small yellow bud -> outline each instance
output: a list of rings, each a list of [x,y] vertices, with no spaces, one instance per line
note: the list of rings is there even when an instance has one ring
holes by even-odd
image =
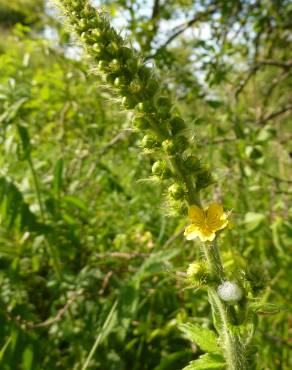
[[[186,193],[184,187],[182,185],[178,184],[173,184],[168,188],[169,196],[175,200],[179,200],[184,198]]]
[[[195,262],[190,264],[187,270],[187,279],[189,283],[197,287],[204,285],[207,281],[209,277],[208,270],[206,264],[203,262]]]

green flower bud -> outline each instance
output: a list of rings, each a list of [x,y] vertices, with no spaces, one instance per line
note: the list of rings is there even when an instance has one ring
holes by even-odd
[[[184,120],[180,117],[179,116],[175,116],[169,121],[171,130],[171,132],[175,135],[181,131],[186,128]]]
[[[108,70],[108,66],[109,66],[108,62],[104,61],[105,60],[100,60],[98,63],[98,70],[103,73],[107,71]]]
[[[125,77],[122,76],[120,77],[115,78],[114,82],[114,86],[117,88],[121,88],[125,87],[126,84],[127,86],[127,81]]]
[[[181,215],[185,217],[188,213],[188,207],[185,202],[181,201],[184,199],[180,199],[179,202],[176,202],[176,206],[172,208],[175,208],[177,213],[177,214]]]
[[[158,147],[159,145],[159,143],[154,136],[150,135],[145,135],[142,140],[141,143],[142,148],[147,149],[153,149]]]
[[[167,165],[168,164],[164,161],[160,160],[160,161],[155,162],[152,167],[152,173],[160,179],[166,179],[170,177],[171,176],[171,172]]]
[[[118,59],[114,59],[109,63],[109,67],[112,72],[116,73],[120,73],[122,68],[121,64]]]
[[[174,155],[176,152],[176,148],[172,140],[167,139],[162,142],[162,147],[165,152],[170,155]]]
[[[195,262],[190,264],[187,270],[187,281],[192,285],[196,287],[199,287],[205,285],[209,279],[209,275],[208,270],[206,263],[202,262]]]
[[[75,9],[73,10],[78,11],[78,14],[80,14],[80,12],[83,8],[82,3],[78,1],[73,1],[69,4]]]
[[[141,102],[137,105],[137,109],[141,112],[147,112],[149,113],[154,111],[154,109],[155,109],[152,101],[143,101],[145,102]]]
[[[110,42],[109,46],[108,44],[106,48],[107,53],[113,57],[114,58],[118,56],[119,49],[119,45],[115,42]]]
[[[102,45],[97,43],[92,44],[90,47],[94,53],[95,58],[99,60],[102,59],[107,59],[107,56]]]
[[[117,76],[115,73],[110,73],[104,76],[106,83],[113,85],[115,80]]]
[[[156,105],[159,107],[164,107],[168,109],[171,109],[172,103],[171,105],[171,101],[168,97],[164,96],[160,96],[160,98],[159,96],[156,102]]]
[[[91,33],[92,36],[96,42],[100,42],[103,38],[103,34],[101,30],[96,28],[92,30]]]
[[[134,79],[130,84],[129,89],[132,94],[138,94],[140,93],[142,88],[141,83],[138,79]]]
[[[85,18],[81,18],[78,23],[78,26],[79,30],[85,30],[83,31],[87,30],[88,25],[86,20]]]
[[[135,108],[135,107],[137,104],[137,102],[135,98],[133,97],[128,96],[124,96],[122,99],[122,106],[126,109],[131,109]]]
[[[130,48],[123,46],[121,48],[120,46],[119,53],[119,57],[121,57],[124,62],[128,61],[128,60],[133,58],[133,52]]]
[[[214,180],[212,177],[212,176],[208,169],[204,169],[200,172],[199,172],[196,178],[196,186],[197,190],[200,190],[205,188],[213,184],[214,184]]]
[[[90,34],[89,36],[88,32],[82,32],[80,36],[80,37],[82,40],[83,41],[88,42],[89,40]]]
[[[142,65],[138,67],[138,74],[139,78],[143,81],[147,81],[151,76],[151,69],[143,65]]]
[[[93,15],[94,17],[96,13],[95,11],[92,7],[85,3],[82,7],[79,12],[79,17],[85,18],[87,19],[91,19]]]
[[[184,187],[180,184],[173,184],[168,188],[168,192],[171,198],[175,200],[179,200],[184,199],[186,193]]]
[[[186,137],[181,135],[182,136],[175,137],[174,141],[175,145],[176,152],[182,153],[183,152],[189,147],[189,143]]]
[[[157,109],[157,113],[160,119],[165,120],[167,120],[171,115],[171,113],[169,109],[165,107],[158,107]]]
[[[148,129],[150,125],[148,120],[145,116],[141,115],[135,115],[132,120],[132,126],[138,130],[144,130]]]
[[[191,155],[184,159],[184,167],[189,170],[193,173],[193,172],[197,172],[202,170],[202,165],[200,160],[198,157],[194,156]]]
[[[138,63],[136,58],[132,58],[128,59],[125,63],[125,65],[128,70],[132,76],[133,78],[134,76],[137,72],[138,67]]]
[[[171,115],[170,111],[171,109],[171,102],[169,98],[167,97],[161,96],[163,97],[159,97],[156,102],[157,111],[160,118],[164,120],[169,118]]]
[[[158,92],[159,88],[159,84],[156,79],[152,78],[150,78],[147,83],[145,90],[146,90],[148,96],[152,97],[153,96]]]

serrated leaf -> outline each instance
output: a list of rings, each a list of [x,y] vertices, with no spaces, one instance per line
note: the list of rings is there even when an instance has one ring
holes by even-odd
[[[273,304],[266,302],[256,302],[254,303],[249,305],[249,307],[254,313],[265,316],[268,316],[276,314],[283,310],[283,308],[275,304]]]
[[[203,351],[208,352],[217,352],[217,353],[221,351],[220,348],[217,343],[217,339],[216,335],[212,330],[205,328],[198,326],[200,325],[190,324],[181,324],[179,327],[180,329],[186,336],[191,342],[193,342],[200,347]]]
[[[216,369],[218,370],[223,369],[221,370],[226,369],[226,364],[223,357],[221,355],[217,354],[212,354],[208,353],[199,357],[199,359],[193,361],[186,367],[182,370],[207,370]]]
[[[211,305],[212,311],[213,323],[218,333],[219,332],[220,332],[222,328],[223,324],[221,308],[222,304],[219,297],[214,289],[208,289],[208,297]]]

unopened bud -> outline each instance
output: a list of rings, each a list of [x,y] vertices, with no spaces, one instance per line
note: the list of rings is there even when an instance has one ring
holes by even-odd
[[[153,111],[154,109],[154,107],[152,101],[142,101],[144,102],[140,102],[137,106],[137,109],[141,112],[145,112],[149,113]]]
[[[175,116],[169,121],[171,130],[174,135],[175,135],[184,129],[186,128],[185,123],[183,119],[178,116]]]
[[[144,116],[142,115],[135,115],[132,120],[132,124],[134,128],[136,128],[138,130],[145,130],[149,128],[149,123],[148,119]]]
[[[131,109],[135,108],[135,107],[137,103],[137,102],[134,97],[125,97],[127,96],[123,97],[122,102],[122,106],[126,109]]]
[[[143,81],[147,81],[150,77],[151,76],[151,72],[150,68],[147,67],[143,65],[141,65],[140,67],[139,65],[138,74],[139,78]]]
[[[174,141],[175,145],[176,152],[182,153],[183,152],[189,147],[189,143],[186,137],[181,135],[182,136],[175,137]]]
[[[214,180],[209,170],[205,169],[201,169],[203,170],[199,172],[196,178],[196,184],[197,190],[200,190],[206,188],[211,185],[214,184]]]
[[[158,147],[159,145],[158,141],[151,135],[145,135],[142,140],[141,142],[141,146],[145,149],[153,149]]]
[[[169,196],[175,200],[179,200],[184,198],[186,193],[184,187],[182,185],[178,184],[173,184],[168,188]]]
[[[172,140],[167,139],[162,142],[162,147],[165,152],[170,155],[171,155],[175,154],[176,150],[175,146]]]
[[[153,175],[154,175],[161,179],[166,179],[170,177],[171,176],[171,172],[169,168],[168,167],[166,162],[161,160],[154,163],[152,167],[152,171]]]
[[[187,270],[187,279],[189,283],[193,285],[198,287],[204,285],[208,281],[209,275],[207,267],[205,263],[203,262],[195,262],[190,264]]]

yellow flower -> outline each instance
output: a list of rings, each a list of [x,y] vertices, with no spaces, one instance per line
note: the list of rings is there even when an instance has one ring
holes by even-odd
[[[218,204],[214,203],[203,209],[202,209],[195,205],[190,206],[189,211],[189,217],[192,223],[185,230],[184,234],[187,240],[191,240],[199,237],[201,241],[214,241],[216,234],[216,232],[226,227],[228,223],[227,214],[223,212],[223,207]]]

